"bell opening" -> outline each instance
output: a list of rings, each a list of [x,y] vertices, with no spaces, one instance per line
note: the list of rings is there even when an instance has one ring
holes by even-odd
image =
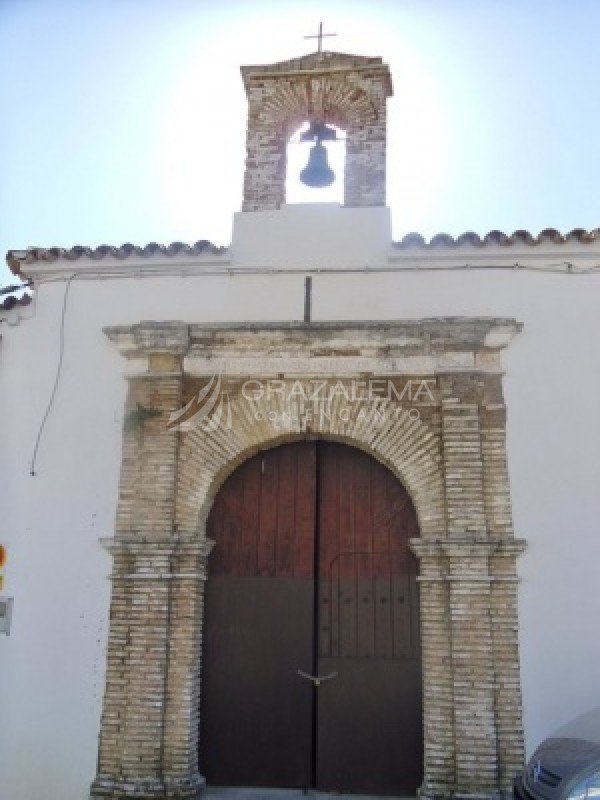
[[[286,203],[310,203],[331,202],[343,204],[344,189],[345,133],[342,129],[329,125],[320,128],[317,124],[307,122],[290,137],[287,150],[286,191]]]

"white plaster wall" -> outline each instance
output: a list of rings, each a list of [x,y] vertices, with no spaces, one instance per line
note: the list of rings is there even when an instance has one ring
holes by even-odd
[[[0,326],[0,417],[4,425],[0,459],[1,542],[8,547],[5,594],[15,598],[12,636],[0,638],[0,800],[84,800],[94,774],[103,685],[109,594],[110,559],[98,544],[98,538],[112,535],[117,492],[125,382],[123,359],[102,332],[103,326],[173,318],[191,322],[302,319],[304,281],[301,274],[274,275],[118,278],[107,280],[73,280],[66,314],[64,367],[59,389],[40,444],[36,477],[29,476],[30,455],[54,380],[64,280],[39,288],[31,318],[14,327]],[[526,327],[505,353],[510,469],[516,534],[528,540],[530,548],[520,562],[521,658],[528,751],[555,727],[598,702],[597,665],[600,661],[600,638],[594,634],[600,614],[600,596],[595,578],[600,556],[600,469],[597,400],[600,384],[596,343],[599,276],[472,271],[316,275],[313,279],[313,319],[352,320],[465,315],[515,316]],[[361,214],[352,218],[353,236],[344,234],[333,224],[314,239],[306,221],[291,239],[289,215],[278,236],[271,219],[261,235],[260,220],[252,214],[256,228],[233,242],[234,264],[275,265],[289,243],[305,241],[300,261],[311,241],[313,264],[330,264],[335,241],[336,265],[354,264]],[[372,218],[365,223],[372,265],[383,264],[387,243],[374,242]],[[288,250],[286,264],[298,266],[299,253]]]
[[[257,266],[287,269],[308,268],[326,268],[339,265],[349,268],[381,263],[385,260],[391,237],[391,219],[389,209],[380,207],[360,208],[345,208],[335,203],[300,203],[284,205],[279,211],[253,212],[239,212],[234,215],[233,229],[232,258],[237,267],[253,267]]]

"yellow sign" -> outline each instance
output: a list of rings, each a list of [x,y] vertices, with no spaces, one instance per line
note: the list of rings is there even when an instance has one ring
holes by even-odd
[[[7,552],[5,546],[0,545],[0,570],[4,567],[7,557]],[[4,575],[0,572],[0,592],[4,589]]]

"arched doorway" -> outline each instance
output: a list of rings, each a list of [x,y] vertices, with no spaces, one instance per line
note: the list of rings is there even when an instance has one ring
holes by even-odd
[[[345,445],[322,441],[303,441],[263,451],[241,465],[225,482],[215,500],[208,522],[208,536],[215,540],[206,589],[200,753],[200,767],[210,785],[312,787],[325,790],[414,795],[422,777],[421,677],[416,566],[407,542],[419,532],[411,497],[391,472],[366,453]]]

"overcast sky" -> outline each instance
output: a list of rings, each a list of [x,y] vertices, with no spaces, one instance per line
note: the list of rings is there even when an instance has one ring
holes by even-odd
[[[0,249],[45,246],[209,239],[218,244],[230,243],[232,214],[240,209],[245,142],[246,103],[238,66],[282,60],[317,49],[302,36],[316,31],[319,21],[339,36],[325,41],[325,49],[384,57],[393,75],[394,97],[389,101],[388,194],[396,238],[413,229],[422,233],[530,229],[600,226],[600,110],[598,83],[600,72],[600,0],[299,0],[220,0],[0,0],[0,176]],[[290,182],[289,199],[302,198]],[[4,269],[0,283],[11,279]]]

